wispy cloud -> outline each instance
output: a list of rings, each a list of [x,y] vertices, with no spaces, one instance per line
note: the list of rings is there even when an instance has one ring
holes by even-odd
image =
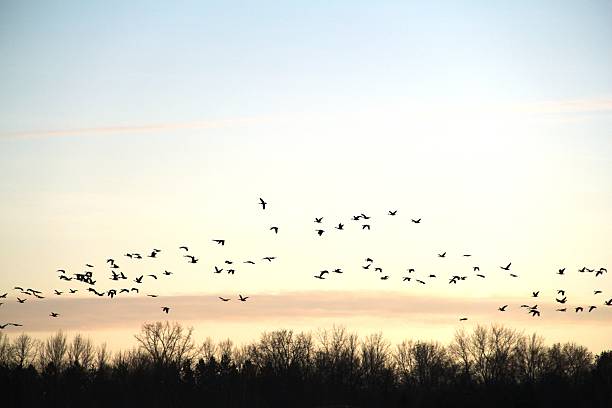
[[[110,299],[106,298],[95,299],[85,298],[52,298],[20,305],[11,303],[6,305],[6,315],[10,315],[11,319],[23,323],[26,331],[47,331],[56,329],[59,321],[62,328],[69,330],[96,330],[126,327],[136,327],[145,321],[169,318],[180,321],[193,322],[200,321],[226,323],[246,323],[274,321],[283,321],[289,324],[297,319],[316,320],[320,319],[341,321],[355,317],[373,319],[394,319],[445,325],[456,324],[459,317],[467,316],[471,322],[487,324],[492,321],[510,321],[532,326],[536,320],[519,307],[522,300],[516,299],[470,298],[451,298],[414,296],[393,292],[362,292],[310,291],[306,292],[287,292],[279,294],[255,294],[246,303],[233,298],[228,302],[223,302],[213,295],[192,296],[165,296],[153,299],[144,297]],[[593,313],[557,313],[554,304],[540,302],[539,306],[546,321],[558,324],[565,322],[602,323],[610,320],[612,309],[602,306]],[[503,313],[496,311],[499,306],[506,303],[510,304],[508,311]],[[61,314],[60,319],[53,319],[48,316],[50,310]],[[172,307],[169,316],[162,313],[161,306]]]
[[[82,136],[100,134],[135,133],[147,133],[176,130],[211,129],[237,126],[268,121],[273,118],[262,116],[260,117],[250,117],[227,119],[201,121],[157,123],[134,125],[114,125],[86,128],[38,130],[0,133],[0,138],[30,138],[49,137],[72,136]]]
[[[298,114],[291,114],[245,117],[214,120],[180,122],[150,123],[131,125],[112,125],[96,127],[31,130],[7,132],[0,132],[0,139],[54,137],[81,136],[104,134],[119,134],[148,133],[200,129],[212,129],[248,125],[256,123],[273,122],[290,119],[295,120],[311,120],[319,116],[328,118],[330,113],[305,112]],[[598,98],[515,103],[510,105],[493,103],[472,105],[424,104],[417,101],[412,102],[400,109],[403,116],[407,110],[423,115],[431,114],[437,117],[445,112],[470,112],[474,113],[483,112],[489,113],[494,112],[506,113],[511,112],[534,114],[557,114],[564,115],[604,113],[612,113],[612,97],[602,97]],[[385,105],[384,109],[375,107],[356,112],[337,111],[333,116],[350,118],[354,118],[356,113],[367,116],[368,112],[374,113],[382,111],[389,112],[390,107]]]

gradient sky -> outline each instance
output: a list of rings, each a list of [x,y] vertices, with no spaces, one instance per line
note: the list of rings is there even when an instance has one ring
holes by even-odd
[[[612,313],[602,302],[612,297],[612,277],[577,273],[580,266],[612,268],[612,5],[608,1],[418,2],[304,2],[300,5],[270,2],[56,2],[2,1],[0,7],[0,293],[11,292],[0,311],[0,322],[19,319],[27,332],[43,334],[59,329],[86,333],[115,347],[127,347],[142,322],[165,318],[158,306],[172,306],[171,318],[196,326],[198,335],[248,341],[262,331],[282,327],[309,330],[340,323],[360,332],[382,331],[395,342],[407,337],[448,341],[465,314],[468,326],[496,322],[543,334],[549,342],[577,340],[596,351],[610,346]],[[113,288],[103,261],[112,256],[129,277],[171,269],[175,275],[144,283],[141,295],[108,300],[86,297],[83,286],[57,281],[56,268],[81,273],[85,263],[94,263],[101,290]],[[561,287],[567,290],[570,306],[599,305],[591,315],[555,314],[554,296]],[[15,284],[45,290],[46,300],[15,305]],[[211,272],[225,260],[257,259],[257,265],[240,265],[235,277]],[[518,306],[540,289],[542,318],[530,319]],[[401,281],[407,267],[416,267],[416,277],[439,276],[421,287]],[[160,260],[129,261],[124,252],[145,252],[161,248]],[[388,282],[361,268],[368,256],[390,276]],[[363,231],[349,217],[362,212],[372,216],[372,231]],[[320,270],[341,267],[346,272],[321,282],[311,277]],[[188,266],[177,247],[186,244],[202,261]],[[253,297],[246,303],[216,301],[216,296],[237,296],[238,292]],[[79,295],[54,297],[51,289],[80,288]],[[471,278],[454,287],[446,283],[452,274],[468,274]],[[324,216],[324,237],[316,237],[314,217]],[[510,262],[519,279],[512,279],[498,267]],[[480,281],[470,271],[477,264],[488,277]],[[265,212],[257,205],[259,196],[270,203]],[[228,240],[223,248],[210,242],[217,237]],[[271,264],[259,261],[268,254],[279,258]],[[496,308],[508,302],[511,310],[501,315]],[[60,319],[46,318],[51,310],[63,313]],[[281,227],[277,237],[267,230],[272,224]],[[346,231],[332,230],[339,221],[348,225]],[[559,267],[568,267],[565,278],[555,274]],[[421,225],[410,223],[410,217],[424,219]],[[385,215],[390,209],[399,209],[397,217]]]

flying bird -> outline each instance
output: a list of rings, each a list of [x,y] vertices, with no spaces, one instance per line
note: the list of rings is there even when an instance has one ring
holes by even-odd
[[[263,210],[267,209],[266,208],[267,202],[266,202],[261,198],[259,198],[259,203],[262,207]]]
[[[225,242],[225,240],[223,239],[213,239],[213,243],[214,242],[220,245],[224,246]]]
[[[416,224],[419,224],[421,222],[421,218],[420,218],[416,220],[415,219],[411,219],[412,222]]]
[[[273,262],[271,261],[277,258],[272,256],[268,256],[261,259],[266,260],[268,260],[269,262]]]
[[[509,306],[507,305],[506,305],[499,307],[498,310],[503,312],[507,310],[505,309]]]
[[[320,229],[316,230],[315,230],[319,236],[323,236],[322,235],[324,232],[324,230]]]
[[[588,312],[590,312],[596,308],[597,308],[597,307],[593,305],[592,304],[589,308]]]
[[[369,230],[371,229],[371,226],[368,224],[363,224],[362,226],[362,230],[366,229]]]
[[[334,227],[339,230],[343,230],[344,224],[340,223],[339,222],[338,226]]]
[[[59,314],[54,312],[51,312],[49,316],[52,317],[56,318],[57,316],[58,318]]]
[[[566,269],[565,267],[560,269],[559,269],[557,273],[559,275],[564,275],[564,273]]]
[[[182,250],[188,251],[188,247],[186,246],[180,246],[179,249],[184,249]]]
[[[161,307],[162,311],[166,313],[167,315],[169,312],[170,308],[165,306]]]
[[[314,222],[317,223],[322,223],[323,217],[317,218],[315,216],[315,218]]]
[[[445,252],[441,254],[438,254],[438,257],[443,258],[446,256],[446,252]]]
[[[535,309],[530,309],[528,313],[532,314],[532,317],[539,316],[540,316],[540,311]]]
[[[279,228],[275,226],[274,226],[269,229],[275,232],[275,234],[279,234],[278,233]]]
[[[502,266],[499,267],[503,270],[509,271],[510,269],[511,263],[508,264],[508,265],[504,267]]]
[[[230,299],[228,298],[218,297],[219,299],[225,302],[229,301]]]
[[[538,297],[539,293],[539,291],[535,291],[537,292],[532,292],[532,297]]]
[[[463,317],[458,320],[460,321],[466,321],[469,319],[465,317]]]
[[[248,296],[244,297],[243,296],[239,294],[239,300],[243,302],[244,302],[249,298]]]
[[[388,215],[393,216],[395,216],[397,214],[397,210],[393,211],[389,210],[388,213]]]

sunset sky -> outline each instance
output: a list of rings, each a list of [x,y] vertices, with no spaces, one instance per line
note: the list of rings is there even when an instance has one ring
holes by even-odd
[[[169,319],[195,327],[197,336],[249,341],[272,329],[316,330],[338,324],[363,334],[381,331],[393,342],[408,338],[449,342],[457,327],[496,323],[543,335],[548,342],[576,341],[596,351],[611,347],[612,309],[602,303],[612,297],[612,4],[608,1],[556,1],[384,2],[248,2],[2,1],[0,8],[0,295],[9,292],[0,309],[0,324],[15,320],[25,327],[4,329],[10,336],[24,331],[41,336],[57,330],[84,333],[112,348],[129,347],[142,322]],[[85,283],[59,281],[57,269],[80,274],[92,263],[97,290],[139,286],[141,293],[100,298],[87,292]],[[598,305],[592,313],[555,313],[557,289],[567,290],[568,307]],[[15,286],[42,290],[46,299],[17,304]],[[113,282],[104,260],[113,257],[130,280]],[[162,250],[157,259],[129,260],[124,253],[149,254],[154,247]],[[532,319],[520,305],[538,303],[543,315]],[[362,212],[370,216],[370,232],[350,218]],[[235,275],[213,273],[215,265],[227,269],[226,259],[234,261]],[[402,281],[409,267],[427,285]],[[581,267],[611,269],[608,274],[578,273]],[[337,268],[345,272],[317,280],[312,275]],[[181,244],[201,261],[188,265]],[[455,286],[447,281],[454,274],[469,276]],[[131,280],[142,274],[157,274],[138,285]],[[367,256],[375,260],[371,270],[362,269]],[[515,279],[498,267],[510,263]],[[471,267],[478,265],[486,279],[476,277]],[[78,288],[77,295],[52,294]],[[269,203],[264,211],[258,203],[260,196]],[[237,301],[238,293],[250,297],[246,303]],[[373,266],[383,267],[384,282]],[[159,307],[172,307],[167,317]],[[224,247],[211,241],[225,238]],[[341,221],[345,231],[333,229]],[[216,296],[232,297],[223,303]]]

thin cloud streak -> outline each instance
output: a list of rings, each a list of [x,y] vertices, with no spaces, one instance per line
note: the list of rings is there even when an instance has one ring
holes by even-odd
[[[459,317],[467,316],[471,323],[510,322],[539,326],[543,323],[566,324],[582,323],[602,324],[611,320],[612,309],[601,305],[592,313],[575,314],[570,307],[567,313],[555,312],[556,304],[540,302],[541,318],[532,318],[519,305],[524,302],[519,299],[509,299],[475,298],[471,299],[412,296],[394,292],[333,292],[317,291],[252,295],[247,302],[240,302],[235,295],[230,302],[222,302],[215,296],[161,296],[157,298],[106,298],[96,299],[80,298],[46,299],[21,305],[9,303],[6,312],[13,320],[24,324],[24,331],[48,331],[60,328],[70,330],[96,330],[125,327],[135,327],[145,321],[171,319],[186,322],[250,323],[272,321],[321,320],[336,320],[340,322],[354,317],[411,321],[433,325],[457,324]],[[497,308],[503,304],[510,304],[507,312],[498,312]],[[170,314],[161,313],[161,306],[171,306]],[[48,316],[51,311],[60,313],[60,318],[54,319]]]
[[[272,119],[272,117],[250,117],[219,120],[185,122],[163,123],[157,123],[127,126],[107,126],[91,128],[65,129],[30,131],[4,133],[0,134],[0,138],[4,139],[17,138],[32,138],[49,137],[72,136],[82,136],[100,134],[142,133],[150,133],[163,131],[178,130],[211,129],[224,128],[268,121]]]
[[[166,131],[204,129],[214,129],[291,119],[311,119],[318,115],[315,113],[304,113],[300,114],[288,114],[224,119],[204,121],[157,123],[134,125],[113,125],[98,127],[70,129],[55,129],[0,133],[0,139],[82,136],[102,134],[147,133]],[[446,106],[446,110],[438,105],[424,106],[420,103],[412,103],[408,105],[408,111],[414,111],[420,114],[428,113],[435,114],[445,110],[449,112],[468,111],[490,113],[494,111],[505,112],[514,112],[534,114],[568,114],[607,113],[612,112],[612,97],[600,97],[602,98],[548,101],[512,104],[508,105],[504,104],[498,105],[492,104],[469,106]],[[340,116],[353,117],[355,112],[338,112]],[[361,115],[366,114],[368,110],[358,112]]]

